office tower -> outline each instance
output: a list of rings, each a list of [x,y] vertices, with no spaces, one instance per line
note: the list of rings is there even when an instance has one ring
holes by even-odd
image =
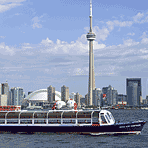
[[[82,96],[77,92],[75,96],[74,94],[74,99],[76,102],[78,107],[80,107],[80,100]]]
[[[89,15],[90,19],[90,28],[89,32],[86,37],[89,42],[89,76],[88,91],[88,95],[89,105],[92,105],[93,90],[95,89],[95,83],[94,68],[94,61],[93,46],[93,41],[95,40],[96,36],[92,31],[92,0],[90,0],[90,17]]]
[[[116,105],[117,104],[118,94],[117,89],[116,91],[113,87],[112,94],[112,105]]]
[[[55,87],[51,87],[53,86],[51,84],[48,88],[47,86],[47,96],[49,103],[53,103],[55,100]]]
[[[126,102],[127,102],[127,95],[119,94],[118,93],[117,102],[118,105],[119,103],[118,102],[123,102],[121,101]]]
[[[61,88],[61,101],[67,102],[69,99],[69,87],[66,87],[64,84]]]
[[[141,78],[127,78],[126,81],[126,87],[127,99],[127,103],[132,106],[136,106],[141,104],[140,103],[142,95],[141,88],[142,90],[141,85]]]
[[[11,88],[10,92],[11,90],[11,105],[22,105],[22,104],[24,97],[23,88],[18,87],[15,87]]]
[[[85,105],[89,105],[88,96],[88,94],[86,94],[85,97]]]
[[[107,94],[106,95],[106,96],[103,100],[103,95],[102,96],[101,101],[102,103],[100,104],[104,106],[105,105],[109,106],[114,105],[117,103],[118,94],[117,90],[116,90],[110,85],[107,87],[103,87],[102,90],[102,94]]]
[[[2,83],[0,84],[0,88],[1,102],[2,107],[3,105],[6,106],[8,105],[10,101],[9,88],[8,83]]]
[[[113,89],[111,85],[109,85],[108,88],[106,96],[107,98],[108,105],[111,106],[113,103],[113,97],[112,99],[113,95],[112,97],[112,91]]]
[[[102,90],[99,88],[95,88],[93,91],[93,105],[96,106],[100,106],[101,104],[101,98]]]

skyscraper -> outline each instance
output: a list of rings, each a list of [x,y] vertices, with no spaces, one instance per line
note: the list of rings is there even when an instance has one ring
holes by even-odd
[[[50,85],[47,89],[47,93],[48,91],[47,95],[49,96],[47,96],[49,103],[53,103],[51,102],[55,101],[55,87],[53,87]]]
[[[64,84],[61,88],[61,101],[64,101],[65,102],[69,100],[69,87],[66,87]]]
[[[102,91],[100,88],[95,88],[93,91],[93,105],[96,106],[100,106],[100,105],[101,101],[100,103],[101,99],[101,95]]]
[[[94,61],[93,46],[93,41],[95,40],[96,36],[92,31],[92,0],[90,0],[90,17],[89,15],[90,19],[90,28],[89,32],[86,37],[89,42],[89,76],[88,91],[88,95],[89,105],[92,105],[92,101],[93,91],[95,88],[95,83],[94,68]]]
[[[11,105],[22,105],[22,104],[24,97],[23,88],[18,87],[15,87],[11,88]]]
[[[127,78],[126,81],[126,87],[127,99],[127,103],[130,105],[135,106],[140,105],[140,101],[142,96],[141,87],[141,78]]]

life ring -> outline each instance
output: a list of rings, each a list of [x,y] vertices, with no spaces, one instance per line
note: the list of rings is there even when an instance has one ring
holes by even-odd
[[[19,108],[16,108],[15,111],[19,111]]]

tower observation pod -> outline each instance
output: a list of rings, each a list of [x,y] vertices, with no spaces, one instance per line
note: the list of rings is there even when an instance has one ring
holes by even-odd
[[[95,88],[95,82],[94,67],[94,62],[93,47],[93,42],[96,38],[96,36],[92,31],[92,0],[90,0],[90,17],[89,15],[90,19],[90,28],[89,32],[86,36],[86,37],[89,42],[89,77],[88,92],[88,103],[89,105],[93,105],[92,102],[92,95],[93,91]]]

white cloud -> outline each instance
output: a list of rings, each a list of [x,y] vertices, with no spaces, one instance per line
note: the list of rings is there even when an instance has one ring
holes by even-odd
[[[127,39],[129,40],[124,40],[123,45],[128,46],[134,46],[139,44],[139,42],[136,42],[132,39]]]
[[[38,28],[42,28],[42,25],[40,23],[41,20],[39,19],[42,17],[37,17],[37,16],[33,18],[32,21],[33,24],[32,25],[33,29]]]
[[[144,13],[140,13],[140,12],[135,16],[133,18],[134,22],[139,23],[142,17],[143,18],[144,17]]]
[[[46,40],[42,40],[41,43],[42,45],[49,46],[54,43],[53,42],[51,39],[50,41],[48,37],[47,36]]]
[[[108,25],[108,26],[110,30],[113,30],[114,28],[114,26],[124,27],[128,27],[132,26],[133,22],[131,21],[121,21],[115,20],[113,21],[109,21],[105,23]]]
[[[148,44],[148,38],[143,38],[141,41],[142,44]]]
[[[11,8],[15,8],[14,7],[22,5],[21,2],[25,1],[27,0],[0,0],[0,13],[4,12],[11,9]]]
[[[0,38],[3,38],[4,40],[5,36],[0,36]]]
[[[134,33],[129,33],[126,35],[134,36],[136,34]]]
[[[19,3],[27,0],[0,0],[0,4],[13,3]]]
[[[0,54],[3,55],[8,55],[13,56],[15,54],[15,50],[14,47],[10,47],[5,45],[5,43],[0,43]]]
[[[142,36],[139,38],[142,38],[141,43],[144,44],[148,44],[148,40],[146,32],[143,32]]]
[[[142,36],[139,38],[146,38],[147,36],[146,32],[143,32]]]

